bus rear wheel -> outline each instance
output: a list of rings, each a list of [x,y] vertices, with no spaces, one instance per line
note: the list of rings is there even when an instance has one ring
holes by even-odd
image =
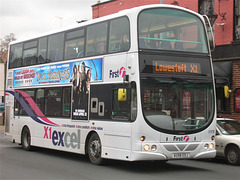
[[[24,127],[23,132],[22,130],[21,140],[22,148],[27,151],[29,151],[31,148],[31,137],[30,132],[28,127]]]
[[[102,164],[103,159],[102,159],[101,155],[102,149],[101,142],[99,136],[95,133],[93,133],[89,139],[88,144],[88,156],[92,164],[98,165]]]

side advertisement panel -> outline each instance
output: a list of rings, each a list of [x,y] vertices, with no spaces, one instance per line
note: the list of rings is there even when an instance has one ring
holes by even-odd
[[[70,83],[74,75],[76,78],[76,74],[81,72],[81,69],[79,68],[81,64],[85,65],[85,73],[84,71],[85,75],[89,69],[89,72],[90,70],[92,75],[90,80],[93,81],[102,81],[102,58],[98,58],[100,59],[95,59],[66,63],[54,65],[50,65],[31,68],[27,68],[16,70],[14,70],[13,75],[13,87],[15,88],[17,87],[30,86],[48,84],[57,84]],[[74,71],[74,67],[76,67],[78,71]]]
[[[79,120],[79,119],[86,120],[88,117],[88,99],[90,88],[90,82],[102,81],[102,65],[103,61],[102,58],[94,59],[60,64],[43,66],[31,68],[26,69],[14,70],[13,75],[13,88],[32,86],[42,85],[61,84],[72,84],[73,89],[72,112],[72,119]]]

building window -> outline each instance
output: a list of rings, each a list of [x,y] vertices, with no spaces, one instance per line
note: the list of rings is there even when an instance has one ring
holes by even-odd
[[[240,112],[240,88],[236,89],[235,88],[234,95],[234,111],[236,112]]]
[[[230,113],[230,98],[225,98],[224,93],[224,87],[216,87],[216,94],[217,108],[217,112],[220,113]]]
[[[239,0],[235,0],[235,12],[234,21],[235,25],[234,28],[235,26],[234,36],[234,40],[240,40],[240,2]]]

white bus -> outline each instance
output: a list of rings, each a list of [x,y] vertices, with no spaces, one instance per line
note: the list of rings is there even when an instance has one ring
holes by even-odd
[[[13,142],[21,144],[24,150],[29,150],[34,146],[89,155],[90,161],[94,164],[100,164],[103,159],[113,159],[129,161],[140,161],[144,160],[159,161],[165,161],[175,159],[189,159],[212,158],[216,155],[215,146],[216,108],[213,72],[209,37],[211,28],[208,19],[190,10],[175,6],[167,5],[149,5],[122,11],[115,14],[81,23],[76,27],[69,29],[63,29],[37,37],[12,43],[10,45],[7,78],[5,135]]]

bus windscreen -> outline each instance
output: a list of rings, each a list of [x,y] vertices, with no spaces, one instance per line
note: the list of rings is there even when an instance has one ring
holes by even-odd
[[[141,12],[138,19],[138,28],[139,48],[142,49],[164,50],[175,51],[193,52],[200,53],[208,53],[207,43],[203,24],[198,17],[186,12],[179,10],[164,8],[158,8],[154,9],[149,9]]]

